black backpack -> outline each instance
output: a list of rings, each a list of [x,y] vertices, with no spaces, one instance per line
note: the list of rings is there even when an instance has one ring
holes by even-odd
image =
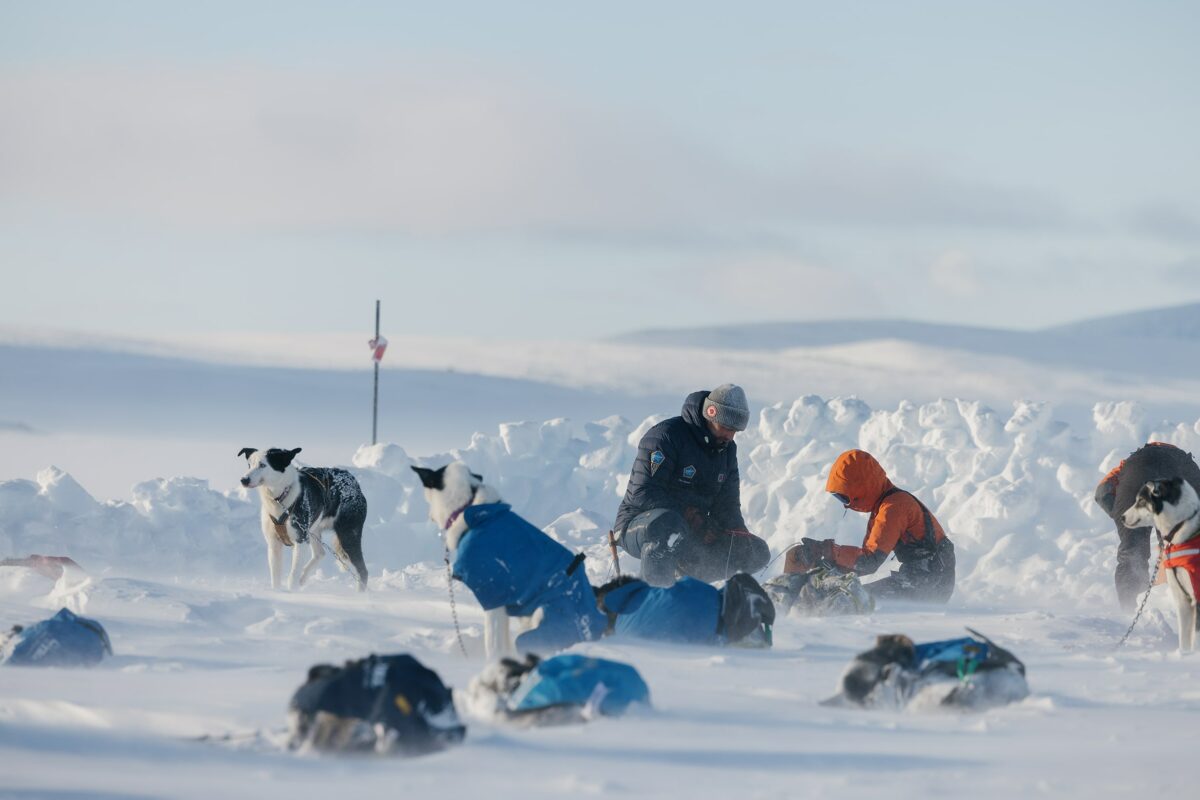
[[[770,597],[751,575],[744,573],[737,573],[728,580],[721,591],[722,603],[718,627],[718,635],[722,636],[731,644],[740,643],[750,646],[771,646],[771,628],[775,621],[775,607]]]
[[[396,655],[372,655],[363,659],[347,662],[344,666],[318,665],[310,669],[306,683],[297,690],[290,703],[292,748],[304,746],[331,752],[371,752],[415,755],[432,752],[462,741],[466,729],[459,722],[450,691],[436,674],[408,654]]]

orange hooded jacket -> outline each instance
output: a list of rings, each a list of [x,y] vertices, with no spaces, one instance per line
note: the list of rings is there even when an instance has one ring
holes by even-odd
[[[913,545],[924,541],[926,534],[926,510],[916,498],[907,492],[896,489],[874,457],[861,449],[843,452],[836,460],[827,479],[826,491],[845,495],[849,500],[849,509],[870,514],[866,535],[862,547],[833,545],[833,558],[838,565],[849,570],[854,568],[864,556],[871,556],[862,567],[873,563],[874,567],[866,571],[873,572],[898,545]],[[932,513],[928,512],[936,544],[946,538],[944,531]]]

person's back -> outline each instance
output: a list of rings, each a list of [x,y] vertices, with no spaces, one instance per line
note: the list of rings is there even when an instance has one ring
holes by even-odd
[[[1189,453],[1171,444],[1159,442],[1150,442],[1132,453],[1102,479],[1096,489],[1094,500],[1114,522],[1119,539],[1114,580],[1119,603],[1124,610],[1132,611],[1136,606],[1138,595],[1147,590],[1150,578],[1148,570],[1151,548],[1151,528],[1127,529],[1121,517],[1133,504],[1141,487],[1151,480],[1176,477],[1184,478],[1200,494],[1200,467]]]

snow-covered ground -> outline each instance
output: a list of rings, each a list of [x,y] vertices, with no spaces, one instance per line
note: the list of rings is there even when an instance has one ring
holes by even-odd
[[[777,553],[806,534],[859,540],[865,519],[843,511],[822,492],[824,472],[838,451],[858,445],[875,452],[896,480],[928,501],[958,545],[960,590],[945,610],[891,604],[862,619],[780,619],[771,652],[668,647],[606,641],[578,649],[635,663],[651,685],[654,712],[570,729],[516,732],[474,719],[464,747],[409,762],[294,757],[278,747],[287,700],[311,664],[382,652],[411,652],[460,688],[481,668],[481,611],[457,591],[469,659],[457,650],[439,545],[409,465],[463,457],[526,516],[572,547],[586,550],[594,583],[609,574],[601,536],[619,501],[636,442],[652,421],[611,417],[583,425],[557,420],[502,425],[451,453],[413,457],[396,444],[361,448],[350,458],[371,508],[364,543],[372,590],[364,597],[328,563],[316,582],[293,594],[267,592],[256,497],[187,477],[144,481],[123,501],[99,501],[60,469],[0,484],[0,553],[70,554],[92,573],[91,582],[58,586],[24,570],[0,567],[0,623],[30,622],[65,604],[104,622],[117,657],[92,672],[6,669],[0,675],[0,789],[16,796],[325,796],[338,791],[416,791],[421,796],[807,796],[1095,794],[1191,789],[1187,773],[1162,766],[1186,762],[1187,728],[1200,708],[1200,660],[1176,656],[1166,593],[1152,599],[1150,616],[1124,651],[1111,651],[1129,621],[1115,610],[1111,582],[1116,536],[1089,499],[1095,483],[1116,460],[1151,436],[1200,451],[1200,421],[1163,425],[1136,403],[1102,403],[1084,420],[1069,426],[1046,405],[1026,402],[992,407],[978,401],[944,400],[872,408],[860,399],[805,397],[765,407],[739,442],[747,519]],[[1015,706],[978,715],[869,713],[822,708],[847,660],[880,633],[904,632],[920,640],[958,636],[970,624],[1015,651],[1027,664],[1033,696]]]
[[[1105,610],[1013,612],[957,602],[944,612],[891,607],[864,619],[781,620],[772,652],[600,643],[577,649],[637,664],[652,690],[653,712],[578,728],[517,731],[471,718],[463,747],[410,761],[297,757],[280,749],[285,704],[312,662],[335,662],[373,652],[411,652],[458,688],[480,668],[480,612],[461,607],[470,660],[458,653],[438,572],[388,573],[364,599],[340,579],[325,580],[295,595],[272,594],[257,581],[190,576],[161,580],[105,577],[74,597],[108,625],[118,656],[91,672],[9,669],[0,679],[0,794],[7,797],[328,797],[333,796],[506,797],[620,796],[625,797],[903,797],[1128,796],[1136,792],[1192,791],[1187,769],[1164,769],[1162,765],[1185,764],[1200,701],[1200,661],[1167,654],[1169,636],[1151,626],[1120,655],[1108,652],[1125,623]],[[923,639],[960,634],[964,623],[978,627],[1010,646],[1026,660],[1034,695],[1018,705],[978,715],[873,713],[820,707],[847,660],[879,633],[904,631]],[[7,579],[0,611],[7,620],[44,612],[46,587]]]

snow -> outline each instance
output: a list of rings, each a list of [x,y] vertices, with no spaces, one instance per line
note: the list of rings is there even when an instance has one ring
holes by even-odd
[[[518,732],[474,717],[463,747],[409,762],[296,757],[281,751],[279,733],[288,699],[311,665],[381,652],[410,652],[459,688],[482,669],[482,612],[460,585],[455,594],[468,659],[460,654],[451,618],[441,547],[410,464],[433,466],[461,457],[523,515],[572,548],[585,550],[593,583],[611,574],[605,533],[619,501],[639,436],[659,418],[507,423],[447,453],[415,456],[396,444],[364,446],[346,456],[369,501],[364,549],[372,577],[365,597],[328,557],[312,583],[296,593],[269,592],[256,493],[185,477],[142,481],[122,500],[99,500],[69,474],[53,467],[0,485],[0,553],[70,555],[90,573],[53,582],[20,568],[0,568],[0,624],[29,623],[64,605],[105,623],[117,655],[91,672],[7,669],[0,673],[0,782],[12,796],[326,796],[340,790],[468,796],[859,796],[975,793],[986,797],[1022,793],[1119,795],[1146,788],[1188,788],[1183,772],[1159,769],[1185,755],[1184,731],[1200,707],[1200,659],[1177,656],[1168,597],[1160,590],[1126,650],[1111,651],[1129,621],[1115,609],[1111,580],[1116,542],[1111,523],[1093,505],[1090,494],[1107,467],[1150,437],[1200,450],[1200,420],[1160,423],[1137,402],[1099,402],[1083,420],[1065,421],[1050,403],[942,399],[874,407],[859,398],[806,395],[765,407],[738,441],[747,521],[778,553],[804,535],[861,541],[865,519],[845,512],[823,492],[824,473],[838,451],[859,446],[875,452],[898,484],[917,493],[941,519],[958,548],[960,590],[945,610],[886,603],[867,617],[779,620],[773,651],[722,650],[603,641],[578,650],[635,664],[652,688],[653,712],[576,728]],[[958,636],[966,624],[985,632],[1026,661],[1033,695],[1015,706],[975,715],[875,713],[820,707],[851,657],[881,633],[904,632],[921,641]]]
[[[425,453],[448,449],[500,424],[560,417],[584,421],[616,414],[631,420],[676,412],[686,393],[732,380],[744,386],[755,409],[807,395],[857,397],[877,409],[950,397],[972,398],[1004,412],[1015,398],[1028,397],[1052,403],[1057,418],[1082,427],[1096,402],[1136,401],[1151,424],[1195,417],[1200,380],[1193,371],[1168,369],[1145,353],[1169,353],[1172,365],[1200,361],[1200,344],[1195,335],[1195,305],[1036,331],[1009,331],[886,320],[772,324],[635,334],[610,341],[572,341],[568,331],[555,331],[540,341],[393,334],[381,374],[380,438]],[[0,327],[0,477],[30,477],[52,462],[71,473],[98,498],[125,498],[135,481],[187,473],[220,488],[232,487],[231,456],[243,447],[301,447],[315,465],[343,460],[370,435],[371,370],[365,335],[323,332],[176,334],[141,340]],[[518,448],[520,428],[508,435]]]

